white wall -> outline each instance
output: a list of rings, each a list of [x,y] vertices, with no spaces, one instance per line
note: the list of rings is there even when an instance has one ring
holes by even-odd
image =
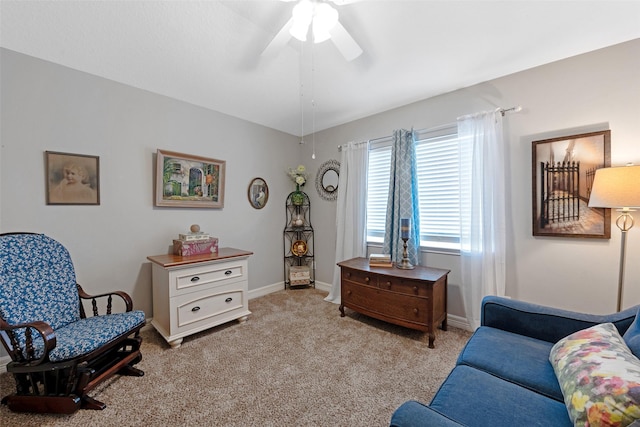
[[[540,237],[532,237],[532,214],[531,141],[595,130],[611,129],[611,151],[612,165],[622,165],[628,162],[640,163],[640,39],[532,69],[419,102],[363,119],[316,134],[317,161],[311,162],[310,146],[305,146],[308,165],[312,170],[328,158],[340,159],[336,146],[349,141],[359,141],[391,135],[393,128],[424,129],[454,122],[458,116],[484,110],[522,105],[522,113],[506,115],[504,124],[510,162],[508,169],[509,239],[507,294],[511,297],[553,306],[596,313],[615,312],[620,244],[620,231],[612,224],[611,240]],[[640,304],[640,226],[636,226],[628,236],[624,307]],[[459,294],[459,257],[428,253],[423,256],[426,265],[451,269],[449,295],[449,313],[463,317],[464,311]],[[335,203],[318,201],[314,191],[314,215],[316,227],[327,230],[335,221]],[[322,241],[318,259],[318,280],[331,282],[333,263],[331,250],[336,241]],[[635,222],[640,225],[640,212]]]
[[[602,313],[615,311],[620,234],[613,225],[611,240],[532,237],[531,230],[531,141],[609,127],[612,131],[612,165],[620,165],[630,161],[640,164],[640,39],[627,43],[543,66],[382,113],[315,134],[317,159],[311,160],[312,144],[300,146],[297,138],[231,117],[6,50],[1,50],[1,109],[0,232],[23,230],[44,232],[64,243],[72,252],[79,280],[91,292],[119,288],[131,293],[137,306],[151,315],[150,267],[145,256],[166,252],[173,237],[194,222],[221,239],[221,244],[255,251],[250,261],[250,290],[282,282],[282,229],[284,225],[284,198],[293,188],[283,170],[303,162],[312,174],[305,190],[312,200],[312,221],[316,231],[317,280],[328,284],[332,281],[335,239],[335,203],[321,200],[314,189],[315,172],[322,161],[341,158],[336,145],[390,135],[394,128],[422,129],[455,122],[456,116],[497,107],[524,106],[524,112],[506,116],[505,125],[510,159],[508,188],[510,241],[507,294],[515,298],[571,309]],[[159,148],[227,160],[226,204],[223,210],[154,208],[153,204],[153,180],[154,152]],[[101,179],[101,206],[45,206],[44,150],[100,155]],[[640,304],[640,225],[629,232],[625,306]],[[450,269],[449,312],[463,317],[464,310],[459,294],[459,260],[456,256],[426,253],[424,264]],[[265,209],[251,209],[246,194],[249,181],[257,175],[267,180],[271,196]]]
[[[78,280],[90,294],[119,288],[131,294],[135,307],[152,317],[151,294],[151,268],[146,256],[167,253],[172,239],[195,223],[218,238],[221,246],[237,247],[255,252],[249,261],[250,290],[282,282],[282,230],[284,226],[284,200],[294,186],[284,173],[287,167],[297,165],[301,147],[295,137],[235,118],[7,50],[1,49],[1,111],[0,232],[21,231],[42,232],[56,239],[68,248],[74,261]],[[153,203],[155,153],[158,148],[226,160],[226,189],[223,209],[158,208]],[[46,150],[100,156],[100,206],[49,206],[45,204],[45,181],[44,154]],[[253,177],[264,177],[271,191],[267,205],[261,210],[252,209],[246,194]]]

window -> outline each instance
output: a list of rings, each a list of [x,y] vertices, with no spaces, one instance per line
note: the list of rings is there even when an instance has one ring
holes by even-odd
[[[416,155],[418,176],[421,246],[448,249],[458,249],[460,229],[459,188],[459,153],[456,126],[452,125],[434,130],[416,133]],[[391,156],[391,137],[371,144],[369,157],[367,208],[367,242],[382,243],[384,236]]]

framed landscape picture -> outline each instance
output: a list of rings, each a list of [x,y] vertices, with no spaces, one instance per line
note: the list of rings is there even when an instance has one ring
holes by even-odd
[[[99,157],[88,155],[45,151],[46,179],[46,205],[100,205],[99,169]]]
[[[532,202],[533,236],[540,236],[595,238],[610,239],[610,209],[588,207],[596,169],[610,167],[610,130],[600,131],[536,141],[532,141]]]
[[[180,153],[158,149],[156,163],[156,181],[155,202],[156,206],[165,206],[199,208],[223,208],[224,202],[225,168],[226,162],[222,160]]]

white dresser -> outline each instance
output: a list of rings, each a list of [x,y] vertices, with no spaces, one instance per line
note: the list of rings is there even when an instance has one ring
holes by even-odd
[[[220,248],[217,254],[198,255],[185,257],[174,255],[159,255],[146,257],[152,264],[153,318],[151,323],[173,348],[180,347],[184,337],[209,328],[234,320],[244,322],[251,313],[248,309],[248,259],[252,252],[231,248]]]

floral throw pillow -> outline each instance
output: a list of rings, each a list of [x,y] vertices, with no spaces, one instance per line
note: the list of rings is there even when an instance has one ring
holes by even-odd
[[[576,427],[627,427],[640,418],[640,360],[633,355],[612,323],[604,323],[579,331],[564,338],[553,346],[549,358],[559,382],[570,417]]]

